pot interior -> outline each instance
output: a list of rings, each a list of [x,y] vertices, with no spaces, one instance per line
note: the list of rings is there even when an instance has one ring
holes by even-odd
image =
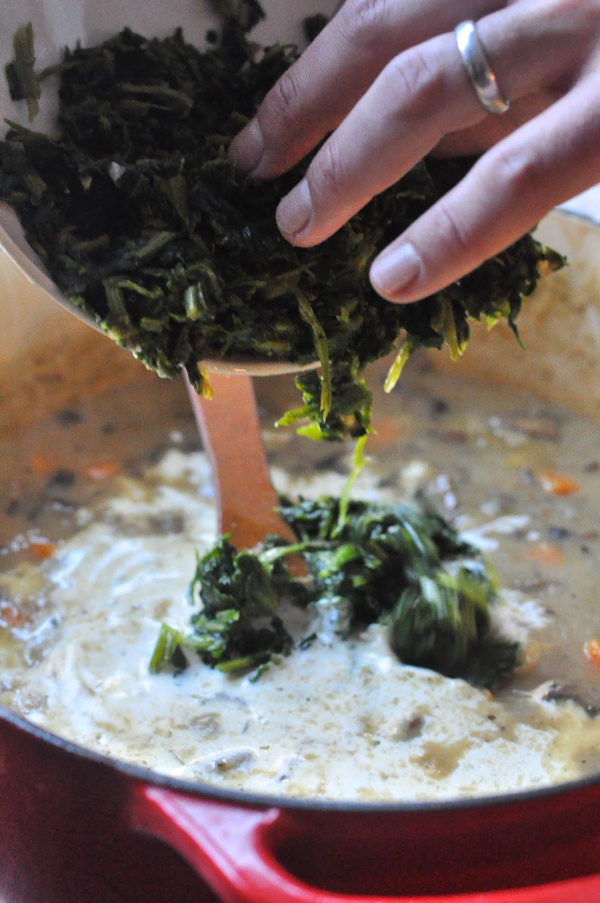
[[[598,271],[600,240],[599,227],[563,214],[554,214],[541,226],[540,237],[569,256],[571,267],[548,278],[525,307],[518,323],[524,350],[503,325],[489,332],[478,327],[463,359],[451,364],[442,353],[427,353],[412,362],[392,396],[380,390],[387,362],[373,367],[368,379],[375,392],[375,429],[368,451],[371,459],[356,493],[391,499],[417,494],[464,528],[494,522],[483,543],[500,579],[523,608],[526,659],[514,678],[496,688],[485,715],[497,738],[504,731],[507,748],[519,750],[521,723],[550,729],[554,740],[537,755],[540,760],[555,750],[559,763],[548,782],[537,767],[518,780],[514,756],[484,793],[495,794],[597,775],[599,768],[600,668],[584,652],[597,637],[596,601],[600,547],[595,525],[600,488],[600,407]],[[132,357],[60,310],[30,285],[4,254],[0,274],[3,285],[0,432],[3,459],[0,528],[2,559],[0,619],[4,657],[1,700],[19,713],[60,734],[64,718],[51,716],[52,705],[40,706],[11,667],[25,657],[28,668],[53,670],[47,652],[62,629],[49,605],[48,576],[62,554],[62,575],[68,573],[71,536],[86,528],[87,512],[104,511],[102,517],[134,547],[137,536],[124,508],[105,507],[116,494],[130,493],[143,502],[145,473],[154,472],[167,453],[198,455],[200,446],[183,383],[164,381],[145,371]],[[347,447],[312,443],[271,426],[284,409],[296,403],[293,379],[284,377],[255,381],[269,458],[280,488],[311,494],[341,491],[350,468]],[[70,738],[92,749],[213,787],[263,793],[264,784],[248,782],[247,743],[236,744],[229,758],[204,757],[194,772],[165,764],[170,756],[179,762],[229,709],[224,701],[177,728],[189,741],[175,748],[171,722],[162,758],[148,758],[149,734],[138,734],[133,754],[96,726]],[[481,794],[476,770],[467,779],[464,761],[476,755],[473,745],[456,738],[445,745],[427,738],[407,756],[426,776],[425,784],[413,794],[381,775],[375,792],[355,777],[333,782],[322,796],[354,802],[436,798],[431,787],[442,785],[441,799]],[[397,751],[418,739],[434,716],[416,703],[395,723],[383,696],[347,716],[371,760],[396,730]],[[139,536],[151,534],[166,548],[182,529],[179,513],[168,508],[146,512]],[[143,655],[135,661],[127,695],[137,680],[155,704],[171,675],[148,676]],[[105,550],[101,569],[88,586],[105,580],[108,603],[103,620],[127,632],[110,595],[109,555]],[[147,654],[170,605],[166,596],[145,613]],[[291,796],[320,797],[320,767],[292,792]],[[193,478],[199,494],[210,507],[210,476],[205,462]],[[96,651],[91,650],[90,669],[82,675],[86,694],[94,691]],[[533,725],[530,709],[539,686],[545,701]],[[265,792],[285,794],[286,768]],[[451,711],[444,681],[439,682],[439,707]],[[73,709],[73,702],[52,693],[59,710]],[[564,744],[575,731],[582,741],[567,749]],[[500,725],[505,703],[513,713]],[[80,651],[92,640],[79,634]],[[235,695],[232,681],[221,692]],[[472,690],[459,683],[470,701]],[[178,488],[179,475],[169,485]]]

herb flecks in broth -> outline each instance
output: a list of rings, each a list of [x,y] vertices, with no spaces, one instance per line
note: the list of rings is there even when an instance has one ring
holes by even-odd
[[[0,509],[3,545],[0,703],[54,733],[101,753],[183,779],[249,792],[299,798],[405,801],[524,791],[598,772],[600,673],[583,654],[584,643],[597,635],[598,534],[600,427],[523,394],[429,370],[413,361],[396,396],[377,397],[377,416],[393,415],[393,441],[381,442],[353,486],[357,497],[391,506],[414,493],[448,517],[469,543],[482,547],[498,575],[499,597],[490,608],[495,629],[521,644],[523,665],[489,692],[398,661],[389,644],[389,624],[375,623],[347,639],[334,632],[337,608],[324,606],[314,628],[317,638],[280,659],[253,681],[256,670],[231,674],[205,665],[196,653],[186,654],[190,665],[180,674],[146,674],[162,621],[186,630],[193,611],[185,591],[196,566],[195,550],[209,551],[216,523],[208,460],[199,450],[187,396],[180,382],[155,381],[130,363],[137,390],[123,399],[120,382],[107,394],[92,382],[84,404],[69,400],[71,413],[32,422],[19,440],[4,443],[2,481],[5,500],[20,486],[19,511]],[[269,429],[266,435],[274,481],[280,493],[291,498],[342,494],[350,468],[347,452]],[[62,500],[75,505],[71,516],[44,495],[48,477],[28,466],[41,445],[53,448],[53,466],[76,469],[76,480]],[[548,493],[537,479],[522,480],[543,467],[573,476],[582,488],[568,497]],[[32,530],[58,545],[51,559],[32,559],[28,549],[10,550],[10,537]],[[88,454],[96,462],[100,438],[103,458],[121,462],[123,471],[98,483],[86,477]],[[295,638],[311,634],[312,609],[285,607],[286,625]],[[564,562],[538,565],[527,554],[542,538],[554,541],[564,553]],[[276,409],[289,380],[262,381]],[[169,521],[181,524],[182,532],[162,530]]]
[[[349,637],[377,621],[388,624],[391,646],[403,662],[429,668],[488,688],[518,663],[518,645],[491,632],[490,607],[496,596],[494,580],[478,550],[462,540],[444,518],[409,505],[389,506],[354,500],[342,513],[340,499],[325,496],[319,500],[281,501],[281,513],[293,529],[299,541],[289,542],[268,536],[260,552],[239,552],[223,537],[199,560],[189,592],[199,606],[186,633],[163,624],[151,663],[153,672],[171,666],[180,671],[187,666],[185,651],[198,653],[204,662],[227,672],[264,667],[276,656],[289,653],[295,645],[281,614],[281,600],[313,609],[328,621],[330,631]],[[302,553],[311,576],[309,581],[293,578],[285,564],[287,556]]]
[[[165,39],[147,39],[127,29],[96,47],[66,50],[62,62],[51,71],[60,75],[58,132],[45,136],[13,123],[0,147],[0,197],[16,209],[28,240],[63,293],[89,314],[107,334],[163,377],[175,378],[183,367],[199,393],[211,394],[202,360],[235,356],[306,363],[319,359],[323,369],[297,377],[304,402],[280,422],[301,424],[300,431],[314,439],[364,435],[370,428],[371,394],[362,377],[366,364],[402,346],[386,387],[392,388],[409,353],[422,346],[449,346],[453,356],[462,353],[469,338],[469,319],[506,320],[514,331],[522,299],[533,291],[541,271],[561,266],[562,258],[527,236],[455,284],[414,305],[392,305],[374,293],[368,279],[369,265],[374,256],[461,178],[472,161],[424,161],[370,203],[326,242],[310,250],[292,247],[278,232],[274,214],[278,201],[304,175],[308,160],[276,180],[258,183],[241,172],[227,156],[227,148],[274,82],[297,57],[296,47],[277,44],[259,50],[246,36],[262,13],[257,3],[214,3],[225,22],[215,44],[203,52],[185,42],[181,29]],[[34,94],[32,35],[25,27],[19,46],[25,48],[9,71],[22,70]],[[33,97],[21,80],[13,97]],[[311,34],[324,23],[312,22]]]

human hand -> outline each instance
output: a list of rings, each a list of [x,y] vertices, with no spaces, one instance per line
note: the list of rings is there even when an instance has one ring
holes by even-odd
[[[276,217],[282,234],[296,246],[312,246],[326,239],[377,194],[394,183],[426,154],[483,154],[465,178],[376,257],[371,269],[371,282],[380,295],[395,302],[412,302],[445,287],[528,232],[551,208],[600,181],[600,0],[357,0],[346,0],[327,26],[268,94],[254,118],[233,142],[229,153],[256,178],[269,179],[286,171],[326,138],[301,182],[279,204]],[[452,31],[464,19],[476,19],[478,33],[503,97],[512,105],[503,115],[488,114],[475,93]]]

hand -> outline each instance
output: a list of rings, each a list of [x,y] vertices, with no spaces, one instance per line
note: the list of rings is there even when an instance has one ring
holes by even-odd
[[[285,172],[326,138],[302,181],[280,202],[276,216],[281,233],[296,246],[312,246],[326,239],[377,194],[394,183],[426,154],[483,155],[464,179],[375,258],[371,271],[372,286],[384,297],[395,302],[412,302],[448,285],[529,231],[551,208],[600,181],[600,0],[347,0],[317,38],[268,94],[254,118],[233,142],[230,153],[238,164],[258,178],[267,179]],[[452,29],[464,19],[473,19],[503,96],[512,104],[502,116],[487,113],[476,95],[459,52]]]

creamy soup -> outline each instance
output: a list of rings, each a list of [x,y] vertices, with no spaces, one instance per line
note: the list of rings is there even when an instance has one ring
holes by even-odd
[[[384,501],[424,497],[487,554],[502,587],[493,617],[504,633],[523,643],[523,663],[511,679],[490,693],[398,661],[388,646],[385,626],[375,625],[349,641],[340,638],[320,619],[317,639],[260,675],[227,676],[192,658],[183,674],[149,674],[148,664],[162,621],[185,628],[192,612],[185,592],[194,570],[195,554],[214,542],[215,514],[210,469],[197,439],[182,387],[150,379],[131,389],[127,401],[115,391],[85,398],[4,440],[2,536],[0,587],[0,702],[39,725],[101,753],[186,779],[270,794],[358,800],[419,800],[483,794],[543,786],[600,770],[600,671],[593,641],[600,636],[597,599],[600,582],[600,426],[528,396],[438,374],[416,361],[393,396],[377,400],[370,463],[356,483],[355,496]],[[276,488],[292,495],[338,494],[348,476],[350,448],[342,445],[316,445],[271,427],[270,397],[277,397],[278,411],[290,386],[286,380],[261,388],[266,441]],[[298,636],[311,631],[310,613],[296,616]]]

